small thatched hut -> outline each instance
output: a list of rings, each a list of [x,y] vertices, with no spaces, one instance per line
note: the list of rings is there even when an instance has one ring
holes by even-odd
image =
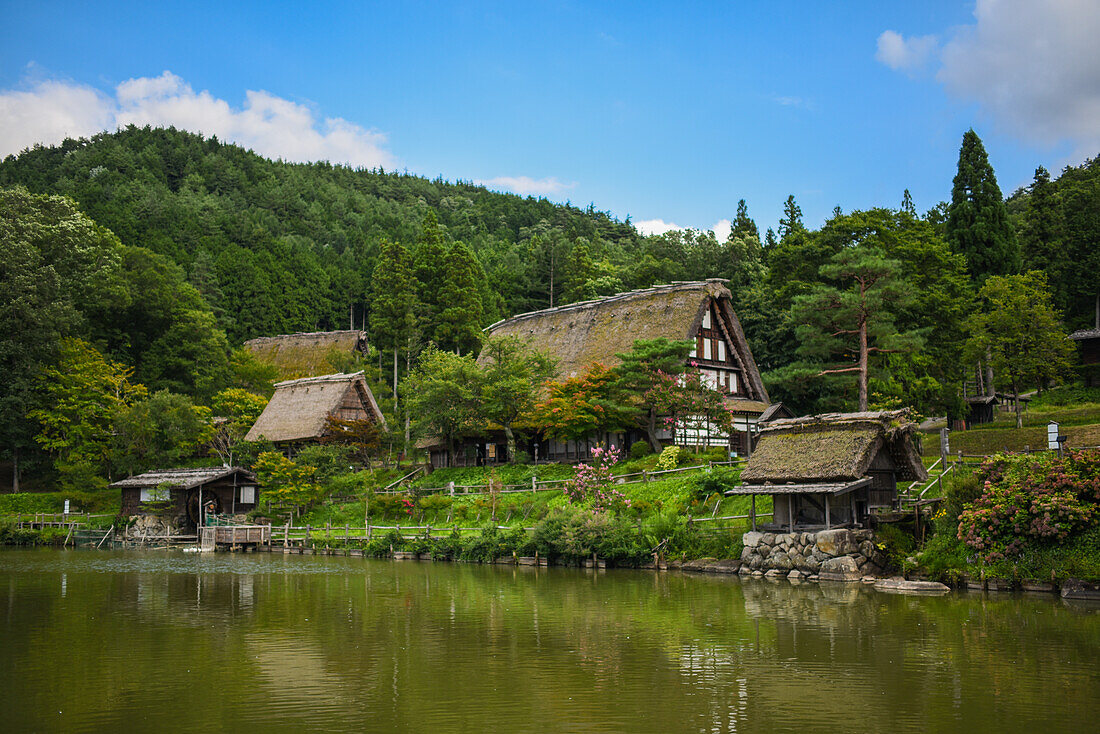
[[[348,374],[334,374],[275,383],[275,392],[262,413],[245,437],[247,441],[268,440],[276,443],[291,444],[315,441],[325,436],[329,417],[344,420],[370,420],[384,427],[385,420],[362,372]]]
[[[242,467],[208,467],[200,468],[155,470],[115,482],[109,486],[121,490],[121,506],[123,515],[132,516],[152,513],[165,516],[171,526],[195,528],[200,522],[200,508],[213,501],[215,512],[221,514],[241,514],[255,509],[258,498],[257,480],[254,474]]]
[[[724,280],[712,279],[704,281],[672,283],[524,314],[495,323],[485,330],[492,336],[516,336],[532,348],[554,357],[557,365],[556,379],[575,377],[597,362],[611,368],[620,362],[615,354],[629,352],[637,339],[695,340],[696,347],[689,359],[697,365],[706,384],[727,394],[727,407],[736,415],[737,429],[730,437],[713,428],[695,425],[662,432],[660,438],[688,445],[728,445],[732,451],[746,452],[749,448],[750,434],[759,417],[771,404],[738,318],[732,307],[731,294]],[[546,457],[569,460],[585,457],[588,447],[577,442],[548,442]]]
[[[1077,342],[1080,358],[1080,370],[1085,386],[1091,386],[1100,387],[1100,311],[1098,311],[1096,328],[1078,330],[1069,335],[1069,339]]]
[[[345,365],[349,361],[366,354],[368,345],[366,332],[355,330],[301,333],[257,338],[246,341],[244,345],[259,362],[275,365],[280,378],[291,379],[329,374]]]
[[[914,441],[917,425],[909,420],[907,410],[830,414],[773,421],[763,428],[757,446],[741,476],[744,485],[726,493],[744,495],[772,495],[775,526],[791,530],[863,525],[874,510],[893,508],[897,500],[897,482],[926,479],[927,474]]]

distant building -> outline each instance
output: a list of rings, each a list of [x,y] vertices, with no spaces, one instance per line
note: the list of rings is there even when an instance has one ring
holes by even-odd
[[[269,440],[277,444],[291,445],[318,441],[326,435],[329,418],[352,421],[357,420],[369,420],[385,428],[385,420],[362,372],[348,374],[333,374],[285,381],[275,384],[275,392],[262,413],[245,437],[247,441]]]
[[[331,374],[366,354],[368,345],[366,332],[355,330],[301,333],[257,338],[246,341],[244,345],[259,362],[275,365],[282,380]]]
[[[873,511],[880,509],[893,509],[897,501],[897,483],[928,478],[915,443],[917,425],[908,419],[908,410],[830,414],[772,421],[763,427],[757,445],[741,475],[744,484],[726,493],[738,495],[768,495],[772,497],[774,514],[772,526],[785,531],[828,527],[865,525]]]
[[[722,446],[743,454],[750,449],[751,433],[770,401],[737,316],[732,308],[731,294],[724,280],[714,279],[705,281],[672,283],[619,294],[610,297],[521,314],[496,323],[486,329],[488,336],[514,336],[532,348],[556,359],[556,380],[579,376],[596,362],[612,368],[620,362],[615,354],[629,352],[637,339],[693,340],[696,344],[689,360],[697,365],[705,383],[725,394],[727,407],[734,413],[736,429],[729,436],[712,426],[684,425],[662,430],[658,435],[662,440],[688,446]],[[569,461],[587,458],[594,441],[541,441],[536,442],[540,458]],[[497,457],[504,458],[503,440],[492,439],[474,444],[467,442],[466,453],[459,461],[492,462]],[[644,437],[639,431],[605,437],[622,446]],[[445,453],[440,445],[431,445],[433,461],[437,466]]]
[[[148,514],[164,515],[171,525],[178,528],[195,528],[200,522],[200,509],[211,503],[216,514],[244,514],[256,508],[259,492],[255,475],[242,467],[208,467],[203,468],[155,470],[114,482],[111,487],[120,489],[122,514],[129,516]]]

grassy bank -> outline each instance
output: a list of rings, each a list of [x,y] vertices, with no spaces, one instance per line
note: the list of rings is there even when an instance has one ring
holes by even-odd
[[[39,529],[17,528],[15,523],[7,520],[0,520],[0,545],[31,546],[61,546],[68,534],[68,528],[47,528]]]

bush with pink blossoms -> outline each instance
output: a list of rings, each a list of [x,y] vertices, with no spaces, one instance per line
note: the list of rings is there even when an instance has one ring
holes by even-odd
[[[613,469],[619,461],[620,451],[613,445],[608,448],[598,446],[592,450],[592,460],[590,464],[581,463],[575,466],[575,475],[565,486],[565,494],[572,504],[591,504],[592,508],[598,511],[619,510],[630,507],[631,501],[626,495],[613,487]]]
[[[983,482],[983,494],[959,514],[958,538],[979,554],[985,562],[992,563],[1016,555],[1031,541],[1061,544],[1073,534],[1093,526],[1100,520],[1100,451],[1071,451],[1061,460],[1052,454],[1017,456],[999,455],[985,462],[979,472]]]

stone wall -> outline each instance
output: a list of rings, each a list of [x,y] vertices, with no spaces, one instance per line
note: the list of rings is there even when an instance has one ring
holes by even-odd
[[[813,580],[858,581],[865,577],[878,577],[884,574],[885,557],[876,547],[873,532],[869,530],[831,529],[815,532],[799,532],[780,534],[765,532],[748,532],[743,535],[744,548],[741,557],[742,564],[739,573],[773,577],[782,576],[794,579],[805,578]]]

